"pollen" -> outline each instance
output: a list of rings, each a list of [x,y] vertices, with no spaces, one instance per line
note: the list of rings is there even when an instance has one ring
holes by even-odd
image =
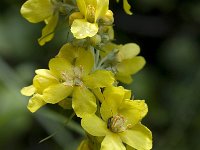
[[[63,84],[67,86],[82,86],[83,84],[82,79],[83,67],[79,66],[81,67],[77,67],[77,66],[73,68],[73,73],[71,74],[66,72],[62,72],[62,77],[64,81],[64,82]]]
[[[107,128],[111,130],[112,132],[116,133],[123,132],[127,129],[129,125],[127,127],[126,123],[128,121],[121,115],[116,115],[108,119],[107,124]]]
[[[96,10],[94,6],[93,5],[89,5],[87,6],[86,17],[88,22],[93,23],[95,22],[95,14]]]

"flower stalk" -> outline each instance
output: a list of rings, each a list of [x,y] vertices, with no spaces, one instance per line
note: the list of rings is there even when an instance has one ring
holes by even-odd
[[[150,150],[152,147],[152,135],[150,130],[141,123],[142,119],[146,116],[148,109],[147,105],[144,100],[135,100],[131,99],[131,91],[117,85],[120,82],[127,84],[132,83],[132,76],[144,67],[145,63],[145,59],[141,56],[137,56],[141,50],[138,45],[134,43],[130,43],[123,45],[118,45],[113,42],[114,36],[113,21],[114,23],[113,13],[109,8],[109,0],[78,0],[74,1],[70,0],[28,0],[22,5],[21,12],[22,16],[30,22],[35,23],[43,21],[46,25],[42,30],[42,36],[37,40],[41,46],[52,40],[55,34],[60,15],[65,15],[70,29],[68,33],[73,36],[72,40],[61,47],[56,56],[49,61],[49,67],[46,69],[39,69],[35,71],[36,75],[33,79],[32,85],[22,88],[21,93],[26,96],[30,96],[27,108],[33,113],[37,111],[41,108],[47,105],[58,105],[65,109],[70,109],[74,112],[70,119],[71,120],[75,115],[81,119],[81,125],[86,134],[86,138],[79,145],[78,150],[123,150],[127,149]],[[127,0],[123,0],[124,11],[128,14],[132,14]]]

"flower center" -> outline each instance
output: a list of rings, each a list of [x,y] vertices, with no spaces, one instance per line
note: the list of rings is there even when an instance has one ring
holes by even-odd
[[[63,72],[62,74],[63,80],[64,78],[64,82],[63,84],[67,86],[72,86],[76,85],[74,86],[79,86],[83,85],[83,83],[81,79],[82,74],[83,70],[84,69],[80,66],[81,67],[74,67],[73,69],[73,73],[69,74],[71,73]]]
[[[116,115],[108,119],[107,126],[107,128],[111,130],[113,132],[117,133],[125,131],[128,127],[126,124],[127,120],[121,115]]]
[[[80,65],[80,67],[74,67],[73,72],[74,70],[74,85],[80,86],[84,84],[83,83],[81,79],[82,73],[83,73],[83,69]]]
[[[88,6],[87,4],[86,18],[88,22],[93,23],[95,22],[95,12],[96,10],[94,6],[89,4]]]

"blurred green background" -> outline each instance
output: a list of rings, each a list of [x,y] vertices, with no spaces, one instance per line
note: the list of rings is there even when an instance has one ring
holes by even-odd
[[[133,15],[129,16],[125,14],[122,8],[122,3],[116,4],[114,0],[110,5],[115,15],[115,43],[122,43],[135,42],[141,46],[141,55],[145,57],[147,62],[146,66],[141,72],[134,76],[134,83],[125,87],[133,90],[135,99],[145,99],[149,107],[149,112],[143,123],[151,129],[153,133],[154,145],[153,150],[196,150],[200,149],[200,144],[199,140],[200,132],[200,1],[196,0],[129,0],[132,7]],[[66,125],[67,120],[66,116],[72,112],[66,112],[57,108],[45,107],[32,115],[26,108],[28,98],[21,95],[19,91],[24,86],[31,84],[35,69],[42,68],[47,68],[48,60],[55,56],[62,44],[64,44],[67,36],[65,27],[60,29],[53,41],[42,47],[38,46],[37,39],[40,35],[43,24],[31,24],[21,17],[19,10],[24,1],[0,0],[0,149],[9,150],[38,150],[42,149],[55,150],[59,150],[63,149],[70,150],[74,150],[83,137],[83,132],[75,122],[71,122]],[[54,135],[52,138],[40,143],[39,142],[50,135]],[[57,111],[52,110],[57,109]]]

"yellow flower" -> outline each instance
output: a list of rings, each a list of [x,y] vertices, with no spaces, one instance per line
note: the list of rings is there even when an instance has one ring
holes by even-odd
[[[101,144],[101,150],[126,150],[124,143],[128,145],[133,148],[141,150],[148,150],[152,148],[152,138],[151,131],[146,127],[140,123],[142,119],[148,111],[147,105],[145,104],[144,100],[130,100],[128,96],[122,87],[109,87],[105,89],[104,94],[105,99],[102,103],[100,110],[101,117],[97,117],[95,114],[87,115],[82,118],[81,123],[82,127],[90,134],[97,137],[104,137],[104,138]]]
[[[132,78],[131,76],[143,68],[145,64],[145,60],[143,57],[139,56],[136,56],[139,54],[140,50],[139,46],[138,45],[134,43],[130,43],[123,45],[117,45],[112,43],[108,43],[108,44],[104,46],[101,53],[101,57],[106,57],[106,55],[113,54],[108,60],[108,61],[103,64],[103,65],[107,67],[107,69],[113,71],[115,74],[116,79],[124,83],[130,83],[132,82]]]
[[[128,4],[128,0],[123,0],[123,6],[124,10],[127,14],[132,15],[132,12],[130,11],[131,7],[129,3]],[[118,2],[119,2],[119,0],[115,0]]]
[[[21,93],[26,96],[32,96],[29,100],[28,106],[27,106],[30,111],[33,112],[37,111],[39,108],[46,104],[45,100],[44,99],[44,95],[43,97],[44,90],[51,86],[55,85],[59,83],[55,76],[48,70],[46,69],[40,69],[35,71],[36,72],[36,76],[33,79],[33,85],[26,87],[22,88]]]
[[[49,0],[28,0],[23,4],[21,8],[21,12],[22,16],[32,23],[37,23],[43,21],[44,21],[46,25],[42,30],[42,35],[38,40],[38,41],[40,45],[44,45],[44,44],[52,39],[54,35],[54,31],[57,25],[58,20],[59,16],[59,3],[55,1]]]
[[[88,50],[79,47],[75,47],[70,44],[67,44],[62,47],[60,52],[57,57],[50,60],[49,65],[49,70],[44,69],[36,70],[36,75],[35,79],[38,79],[33,81],[33,85],[36,90],[35,94],[40,94],[42,99],[45,103],[49,103],[54,104],[59,102],[63,100],[69,96],[72,96],[72,107],[78,117],[82,117],[86,114],[91,114],[96,112],[96,99],[93,93],[88,89],[101,88],[106,87],[112,85],[114,81],[113,74],[109,71],[99,70],[92,72],[93,64],[94,66],[94,61],[92,53]],[[22,89],[22,94],[26,95],[30,94],[23,93]],[[34,97],[35,93],[33,96]]]
[[[71,32],[73,33],[74,37],[78,39],[82,39],[88,37],[93,37],[98,31],[98,23],[97,23],[99,19],[105,16],[108,10],[109,0],[77,0],[77,5],[80,11],[80,13],[85,17],[82,19],[78,19],[80,18],[74,19],[74,20],[71,26]]]

